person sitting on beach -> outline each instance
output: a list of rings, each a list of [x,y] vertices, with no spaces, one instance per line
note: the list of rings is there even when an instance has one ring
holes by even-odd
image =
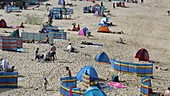
[[[49,38],[47,34],[45,40],[39,42],[44,43],[50,44],[49,43]]]
[[[72,47],[71,43],[69,43],[69,45],[67,47],[67,51],[72,52],[76,51],[74,50],[76,49]]]
[[[101,16],[104,17],[108,17],[103,13],[105,12],[101,12]]]
[[[49,60],[48,55],[49,51],[48,52],[47,49],[43,55],[43,59],[44,61],[48,61]]]
[[[50,51],[51,57],[54,63],[56,51],[56,48],[54,44],[51,44],[51,48]]]
[[[67,75],[70,77],[72,77],[71,72],[68,66],[66,66]]]
[[[168,87],[166,91],[165,91],[163,96],[170,96],[170,87]]]
[[[112,22],[107,22],[103,20],[104,25],[107,26],[113,26]]]
[[[25,28],[23,24],[23,21],[20,26],[20,28]]]
[[[70,30],[69,28],[68,31],[76,31],[80,30],[80,27],[78,23],[77,28],[76,27],[76,23],[71,24],[73,25]]]
[[[121,37],[119,42],[118,40],[117,43],[126,44],[122,38]]]
[[[2,59],[2,61],[1,66],[3,71],[8,72],[13,72],[14,71],[14,67],[16,66],[12,66],[10,70],[9,65],[9,64],[7,60],[6,59]]]
[[[73,3],[67,3],[66,5],[71,6],[69,7],[73,7]]]
[[[167,11],[168,15],[169,17],[170,15],[170,11]]]

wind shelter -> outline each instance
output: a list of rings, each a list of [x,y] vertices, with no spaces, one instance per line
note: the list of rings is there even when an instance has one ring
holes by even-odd
[[[88,29],[89,28],[85,27],[81,30],[80,31],[78,34],[80,36],[86,36]]]
[[[92,86],[90,87],[86,90],[86,91],[83,96],[107,96],[105,93],[96,86]]]
[[[76,77],[78,81],[82,81],[82,74],[85,74],[90,76],[90,79],[94,81],[98,79],[98,75],[96,71],[93,66],[86,66],[80,70],[77,74]]]
[[[97,54],[95,58],[96,61],[101,64],[106,63],[108,63],[109,65],[110,61],[110,60],[108,56],[105,52],[100,52],[102,53]]]
[[[97,32],[106,33],[110,33],[111,32],[107,26],[101,26],[98,30]]]
[[[141,61],[149,61],[149,54],[147,50],[143,48],[141,48],[136,54],[135,58],[138,58],[140,62]]]

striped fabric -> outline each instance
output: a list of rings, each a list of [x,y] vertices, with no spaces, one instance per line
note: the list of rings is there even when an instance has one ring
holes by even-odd
[[[18,37],[2,36],[0,36],[0,50],[11,51],[17,51],[18,48],[22,48],[22,44],[23,46],[22,42],[22,38]]]
[[[54,37],[54,39],[63,39],[63,40],[67,39],[67,32],[64,32],[64,29],[59,29],[55,27],[45,27],[47,30],[47,32],[55,34],[53,35]]]
[[[19,12],[20,10],[20,8],[18,7],[13,7],[15,6],[11,7],[8,7],[7,11],[8,9],[8,12]]]
[[[128,62],[124,62],[115,60],[111,60],[111,64],[114,69],[115,70],[120,72],[129,73],[134,73],[138,75],[136,76],[142,76],[140,77],[145,76],[152,76],[153,74],[153,64],[139,64]]]
[[[61,96],[69,96],[70,92],[70,88],[73,87],[72,90],[72,96],[80,96],[81,94],[80,88],[76,88],[77,86],[76,77],[63,77],[61,78],[60,79],[60,84],[61,82],[60,87],[60,92]]]
[[[18,80],[18,72],[0,72],[0,88],[17,88]]]
[[[22,33],[21,34],[21,35],[23,39],[24,42],[26,42],[30,41],[34,39],[36,41],[40,41],[45,40],[47,34],[49,38],[49,42],[52,43],[53,43],[53,33],[30,33],[24,32]]]
[[[149,92],[150,94],[152,89],[151,84],[151,78],[147,76],[148,77],[142,77],[141,80],[141,85],[140,92],[140,96],[149,96]]]
[[[87,89],[90,85],[90,76],[85,74],[82,74],[82,83]]]
[[[62,10],[62,14],[64,15],[68,15],[73,14],[73,9],[67,8],[66,7],[66,11],[65,13],[65,9],[60,7],[55,7],[49,12],[53,14],[53,19],[59,19],[60,10]]]

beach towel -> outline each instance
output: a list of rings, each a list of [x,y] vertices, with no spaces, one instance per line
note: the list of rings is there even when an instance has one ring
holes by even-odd
[[[109,82],[108,85],[109,85],[115,88],[116,89],[121,88],[125,88],[127,87],[122,84],[117,82]]]

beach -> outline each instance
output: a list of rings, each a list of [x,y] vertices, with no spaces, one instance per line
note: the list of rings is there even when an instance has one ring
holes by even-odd
[[[74,76],[85,66],[91,65],[95,68],[99,76],[99,78],[111,80],[112,75],[115,73],[113,68],[108,64],[99,64],[95,61],[95,57],[98,53],[102,52],[106,52],[110,59],[114,59],[129,62],[133,62],[144,63],[139,61],[135,57],[136,52],[140,49],[143,48],[147,49],[149,53],[150,59],[159,62],[154,64],[154,67],[157,66],[164,68],[170,68],[170,48],[170,35],[169,31],[170,25],[170,16],[167,15],[167,10],[170,10],[170,0],[147,0],[142,4],[126,3],[127,8],[112,8],[112,3],[107,1],[102,2],[107,9],[109,9],[112,16],[109,16],[109,21],[113,22],[118,26],[109,27],[109,30],[117,32],[123,31],[126,34],[116,34],[98,33],[97,31],[99,27],[98,23],[102,17],[97,17],[92,14],[83,14],[83,7],[96,4],[100,4],[100,1],[96,1],[96,3],[85,1],[69,1],[77,6],[71,7],[75,10],[72,16],[73,20],[54,20],[52,25],[57,26],[61,29],[64,29],[67,33],[67,40],[54,40],[54,43],[57,48],[56,57],[58,58],[54,62],[42,63],[30,60],[34,58],[34,52],[36,48],[40,48],[40,54],[50,49],[50,45],[46,44],[39,44],[23,43],[24,53],[11,52],[7,51],[0,51],[0,58],[7,58],[9,62],[10,66],[15,66],[16,70],[20,75],[18,83],[19,88],[13,89],[0,89],[0,96],[60,96],[60,77],[66,76],[65,66],[69,66],[73,76]],[[122,83],[128,88],[124,89],[104,90],[107,96],[122,96],[139,96],[140,92],[140,77],[137,77],[136,74],[123,74],[120,76],[120,80],[124,80],[128,83]],[[0,10],[0,19],[5,19],[9,26],[15,25],[19,25],[26,20],[28,15],[37,16],[42,16],[44,17],[43,21],[45,22],[48,20],[47,16],[49,12],[45,10],[45,6],[40,6],[40,10],[24,10],[20,13],[4,13],[4,10]],[[156,78],[151,80],[152,86],[153,91],[158,92],[163,92],[169,87],[170,77],[170,71],[165,71],[159,70],[154,68],[153,76]],[[66,31],[72,26],[72,23],[80,24],[80,28],[87,27],[91,32],[93,36],[88,39],[87,37],[79,36],[77,32]],[[25,28],[21,28],[19,32],[33,32],[38,33],[41,27],[37,25],[24,24]],[[78,51],[78,53],[71,53],[64,51],[69,43],[70,41]],[[103,47],[86,46],[81,44],[82,40],[83,41],[93,42],[95,44],[103,44]],[[45,76],[49,82],[48,91],[45,91],[43,86],[44,80],[43,80]],[[0,28],[0,34],[7,36],[11,33],[2,33],[2,31],[6,30],[11,32],[15,29]],[[51,8],[54,6],[59,6],[56,0],[51,0],[43,3],[48,3],[52,4]],[[122,44],[115,42],[120,40],[120,38],[122,38],[126,44]],[[80,83],[79,85],[81,88],[82,86]]]

